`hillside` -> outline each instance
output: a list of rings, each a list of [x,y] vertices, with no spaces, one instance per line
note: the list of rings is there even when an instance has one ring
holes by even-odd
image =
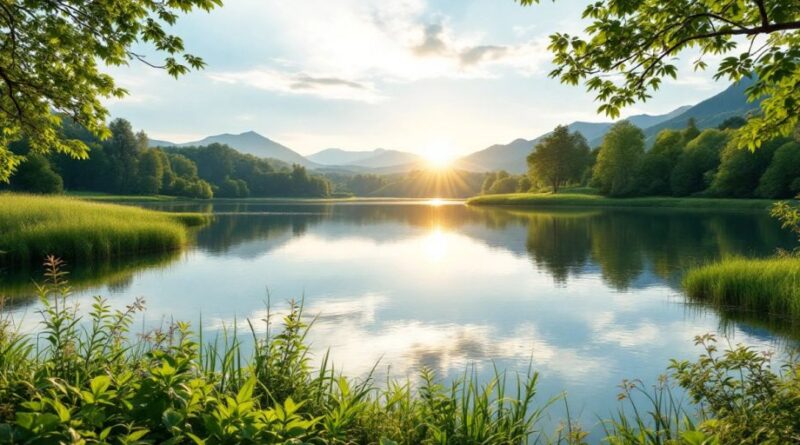
[[[746,79],[738,84],[732,85],[722,92],[693,106],[684,106],[663,115],[649,115],[645,114],[633,116],[626,119],[644,130],[649,146],[659,131],[670,128],[677,129],[686,127],[689,118],[694,118],[699,128],[715,127],[728,118],[734,116],[745,116],[758,108],[759,103],[747,103],[745,90],[753,81]],[[535,145],[546,134],[530,140],[518,139],[506,144],[497,144],[464,157],[458,161],[458,167],[472,171],[490,171],[503,169],[513,173],[523,173],[526,169],[526,158]],[[613,123],[609,122],[592,123],[578,121],[568,125],[571,131],[579,131],[585,136],[591,147],[596,147],[601,143],[604,136]]]
[[[457,167],[472,171],[487,171],[504,170],[514,173],[522,173],[527,169],[526,158],[540,139],[546,136],[549,132],[532,139],[517,139],[507,144],[497,144],[459,159],[457,163]],[[586,122],[578,121],[569,124],[568,129],[579,132],[587,139],[591,147],[597,146],[614,122]],[[684,113],[692,107],[684,106],[663,115],[649,115],[645,114],[632,116],[627,119],[640,127],[647,125],[664,122]]]
[[[694,118],[698,127],[703,128],[716,127],[726,119],[735,116],[745,116],[759,107],[759,102],[749,103],[746,98],[745,91],[754,81],[745,79],[737,84],[732,85],[722,92],[701,102],[675,117],[645,129],[645,134],[651,142],[657,133],[664,129],[685,127],[690,118]]]
[[[369,169],[379,169],[415,163],[419,161],[420,157],[416,154],[395,150],[391,150],[380,148],[368,151],[351,151],[335,148],[331,148],[311,155],[306,158],[316,163],[327,166],[354,167],[359,167]]]
[[[336,148],[329,148],[307,156],[310,161],[327,166],[339,166],[349,164],[370,157],[374,155],[374,151],[353,151]]]
[[[308,167],[313,167],[316,165],[298,153],[287,147],[253,131],[250,131],[239,134],[222,134],[209,136],[201,140],[177,144],[166,141],[152,140],[149,141],[150,146],[158,146],[165,147],[174,146],[178,147],[197,146],[206,146],[215,143],[227,145],[243,153],[250,154],[262,158],[270,158],[279,160],[288,164],[299,164]]]

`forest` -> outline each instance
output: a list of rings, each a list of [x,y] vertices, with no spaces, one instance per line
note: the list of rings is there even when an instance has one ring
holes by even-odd
[[[482,194],[498,194],[535,191],[558,191],[562,186],[587,187],[609,197],[656,196],[783,199],[792,197],[800,193],[800,144],[795,137],[779,137],[767,141],[757,150],[742,148],[735,137],[735,130],[747,123],[744,118],[734,117],[725,121],[717,128],[699,129],[691,119],[685,129],[666,129],[658,133],[652,146],[646,150],[645,136],[641,129],[626,121],[621,121],[612,127],[599,147],[590,150],[583,135],[560,126],[540,141],[528,157],[528,174],[512,175],[504,171],[488,174],[482,186]]]
[[[112,136],[102,141],[83,127],[65,118],[62,128],[65,138],[80,140],[90,148],[88,159],[78,159],[62,154],[43,155],[31,152],[25,140],[12,144],[12,150],[17,154],[26,156],[26,161],[22,162],[8,184],[1,184],[0,188],[35,193],[60,193],[65,190],[99,192],[123,195],[161,195],[206,199],[213,198],[276,197],[328,197],[332,191],[329,181],[319,176],[311,174],[302,165],[289,166],[279,161],[263,159],[239,152],[227,146],[217,144],[201,147],[149,148],[147,135],[142,131],[134,132],[130,123],[123,119],[116,119],[108,125]]]

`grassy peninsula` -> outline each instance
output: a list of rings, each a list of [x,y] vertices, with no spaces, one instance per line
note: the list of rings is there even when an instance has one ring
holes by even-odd
[[[766,210],[774,201],[766,199],[744,199],[704,198],[646,197],[614,198],[596,194],[578,193],[510,193],[508,194],[495,194],[476,196],[466,201],[468,205],[516,206],[527,207],[641,207],[719,209],[751,209]]]
[[[800,257],[777,257],[764,259],[747,259],[743,258],[729,259],[695,268],[688,271],[684,279],[684,287],[689,297],[717,307],[734,309],[738,311],[753,312],[795,320],[800,320]]]
[[[47,255],[56,255],[62,258],[84,262],[127,256],[165,252],[178,249],[186,244],[188,239],[187,227],[201,225],[208,221],[209,216],[195,213],[170,213],[151,211],[135,207],[83,201],[79,199],[15,194],[0,194],[0,263],[22,265],[37,263]]]

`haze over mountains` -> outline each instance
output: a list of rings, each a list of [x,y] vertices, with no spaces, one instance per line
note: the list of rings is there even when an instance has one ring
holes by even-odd
[[[421,156],[409,152],[379,148],[367,151],[346,150],[339,148],[329,148],[305,157],[291,149],[253,131],[238,134],[223,134],[206,137],[202,140],[178,144],[160,140],[150,140],[150,146],[200,146],[215,143],[225,144],[242,152],[265,158],[272,158],[290,164],[298,164],[318,170],[364,173],[394,173],[410,171],[422,167],[424,162]],[[684,128],[690,118],[694,118],[699,128],[715,127],[729,117],[746,115],[758,107],[759,103],[748,103],[744,91],[753,81],[745,80],[693,106],[684,106],[663,115],[633,115],[627,119],[644,130],[649,145],[659,131],[669,128]],[[455,168],[476,172],[504,170],[514,173],[522,173],[527,169],[526,158],[538,141],[549,133],[529,139],[520,138],[505,144],[496,144],[458,159],[454,163]],[[568,125],[571,131],[578,131],[585,136],[591,147],[597,147],[614,122],[586,122],[576,121]]]
[[[368,151],[359,151],[345,150],[337,148],[329,148],[308,156],[306,158],[318,164],[332,166],[354,166],[370,168],[382,168],[415,163],[423,160],[420,156],[412,153],[395,150],[391,150],[380,148]]]

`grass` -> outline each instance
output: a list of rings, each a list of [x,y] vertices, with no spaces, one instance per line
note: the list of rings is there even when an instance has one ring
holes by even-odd
[[[274,330],[270,315],[265,318],[267,336],[258,335],[251,323],[251,342],[244,343],[236,331],[225,331],[208,343],[201,332],[194,336],[187,323],[179,322],[137,335],[131,331],[135,317],[145,308],[141,299],[120,310],[112,310],[106,301],[97,297],[86,320],[78,317],[60,261],[51,257],[46,263],[46,281],[39,289],[42,319],[37,334],[18,334],[10,318],[0,317],[0,443],[221,444],[275,444],[279,443],[408,445],[415,444],[521,444],[541,443],[586,444],[588,434],[568,417],[551,430],[542,426],[554,399],[542,400],[537,396],[537,373],[510,374],[496,369],[492,378],[482,382],[470,370],[448,383],[424,368],[413,381],[390,380],[377,385],[371,375],[358,380],[336,374],[327,353],[318,368],[311,367],[311,357],[305,338],[313,322],[303,315],[301,305],[291,304],[280,327]],[[769,356],[739,346],[719,354],[714,337],[702,336],[696,340],[706,351],[696,362],[674,361],[670,367],[672,380],[691,397],[686,404],[665,379],[652,387],[640,382],[623,382],[617,414],[600,422],[602,444],[655,444],[793,443],[800,432],[800,368],[793,364],[780,376],[772,369]]]
[[[0,264],[30,265],[51,254],[73,261],[85,262],[145,254],[162,253],[179,249],[187,243],[188,237],[187,227],[207,223],[209,216],[201,214],[166,213],[147,210],[135,207],[91,202],[67,197],[50,197],[16,194],[0,194],[0,252]]]
[[[776,317],[787,318],[794,321],[800,321],[800,258],[788,256],[764,259],[752,259],[738,258],[728,259],[695,268],[688,271],[683,280],[683,284],[687,294],[691,298],[721,308],[732,308],[738,311],[756,313]]]
[[[94,201],[130,202],[166,202],[180,200],[191,200],[190,198],[186,198],[163,195],[121,195],[98,192],[74,191],[66,192],[67,196],[79,198]]]
[[[754,209],[763,210],[769,207],[774,201],[761,199],[731,199],[703,198],[645,197],[623,198],[611,198],[593,194],[577,193],[515,193],[511,194],[485,195],[470,198],[466,204],[477,206],[485,205],[502,206],[551,207],[557,206],[570,207],[644,207],[677,208],[744,209]]]

